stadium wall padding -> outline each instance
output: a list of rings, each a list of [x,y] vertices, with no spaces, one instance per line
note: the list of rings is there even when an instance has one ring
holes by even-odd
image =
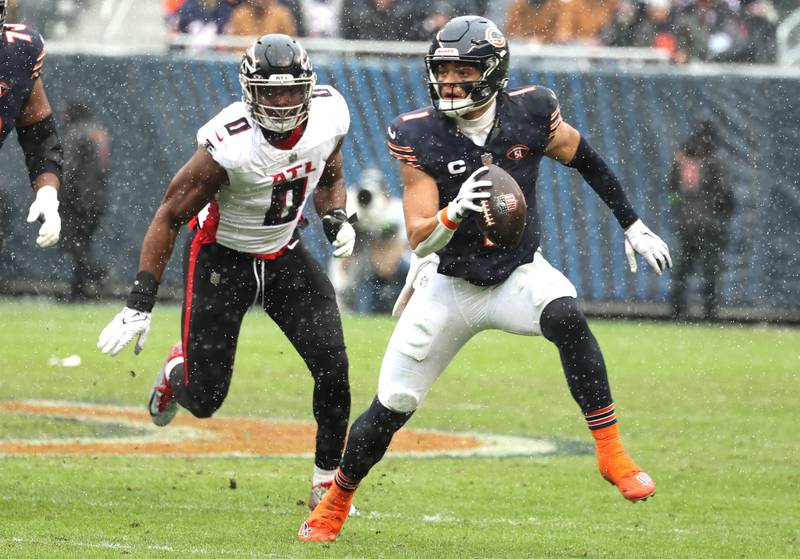
[[[519,59],[512,64],[510,88],[535,83],[552,88],[559,97],[564,118],[583,132],[617,171],[643,221],[668,241],[677,260],[681,257],[667,197],[667,183],[674,152],[687,135],[692,117],[700,111],[712,116],[722,130],[721,153],[730,180],[734,183],[737,203],[722,279],[722,305],[744,307],[800,309],[800,105],[797,101],[800,79],[715,74],[703,75],[679,69],[553,71]],[[54,109],[59,112],[69,100],[82,100],[90,104],[111,134],[110,205],[92,250],[110,270],[110,282],[126,285],[135,273],[142,236],[170,178],[193,153],[197,128],[240,95],[235,61],[157,57],[109,57],[78,55],[51,55],[46,64],[45,87]],[[574,282],[582,299],[595,302],[664,302],[669,290],[669,272],[661,279],[649,270],[628,273],[623,252],[623,236],[612,215],[575,171],[546,160],[541,169],[538,192],[545,256]],[[331,84],[343,93],[351,109],[352,129],[344,145],[346,181],[353,185],[364,168],[375,165],[384,171],[395,194],[400,194],[399,171],[386,152],[383,138],[386,125],[395,115],[429,103],[421,58],[361,59],[327,54],[315,60],[319,83]],[[2,278],[36,282],[68,279],[68,261],[56,251],[36,248],[34,227],[23,222],[31,198],[21,151],[12,133],[0,154],[0,185],[12,207],[11,232],[0,260]],[[328,256],[313,210],[308,209],[311,226],[304,231],[305,240],[318,259]],[[174,257],[163,280],[170,285],[179,285],[180,257]]]

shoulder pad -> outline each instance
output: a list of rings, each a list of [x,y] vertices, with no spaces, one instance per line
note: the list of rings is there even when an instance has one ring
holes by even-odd
[[[197,146],[205,147],[216,161],[223,167],[227,169],[234,166],[241,151],[240,146],[244,138],[249,138],[248,131],[252,130],[254,125],[243,102],[235,102],[224,109],[199,129],[197,133]]]
[[[329,120],[335,129],[335,134],[343,136],[348,132],[350,125],[350,114],[348,106],[343,96],[333,87],[329,85],[316,85],[312,92],[312,104],[324,107],[322,111]]]
[[[414,167],[420,167],[416,150],[419,139],[423,134],[424,121],[432,116],[434,109],[430,107],[424,109],[402,114],[392,120],[387,129],[387,146],[391,156]]]
[[[32,79],[36,79],[41,75],[46,51],[43,38],[37,30],[25,24],[5,24],[3,28],[5,46],[10,47],[14,52],[13,56],[18,60],[24,60],[23,65],[26,71],[30,70]]]
[[[544,119],[547,123],[549,127],[549,135],[552,136],[561,123],[562,119],[559,102],[555,93],[547,87],[535,85],[531,85],[512,90],[507,92],[508,97],[522,104],[533,117],[538,117]]]

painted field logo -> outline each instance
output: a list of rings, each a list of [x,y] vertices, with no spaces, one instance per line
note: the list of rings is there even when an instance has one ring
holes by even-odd
[[[134,455],[211,456],[263,456],[312,457],[316,427],[311,423],[291,420],[247,417],[216,417],[206,420],[195,419],[188,414],[179,414],[168,428],[158,428],[151,423],[145,410],[137,408],[50,401],[2,401],[0,408],[0,455]],[[473,433],[453,433],[423,430],[401,430],[394,438],[389,451],[395,456],[424,457],[445,456],[460,457],[483,456],[540,456],[591,452],[572,442],[557,442],[550,439]],[[37,435],[15,438],[13,425],[25,423],[24,433]]]

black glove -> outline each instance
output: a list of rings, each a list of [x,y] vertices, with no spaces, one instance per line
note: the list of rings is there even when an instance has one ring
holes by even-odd
[[[331,210],[322,217],[323,232],[330,243],[333,243],[336,238],[339,231],[343,224],[347,222],[348,218],[345,210],[341,208],[338,208]]]

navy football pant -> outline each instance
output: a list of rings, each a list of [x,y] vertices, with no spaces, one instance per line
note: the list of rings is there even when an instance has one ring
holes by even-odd
[[[182,339],[186,363],[170,374],[170,382],[177,402],[197,417],[208,418],[220,408],[229,390],[240,327],[246,311],[257,302],[282,330],[307,365],[314,379],[313,412],[318,426],[315,463],[320,468],[333,469],[338,466],[344,444],[350,409],[348,366],[340,317],[332,285],[321,267],[300,243],[273,260],[264,260],[215,244],[199,244],[194,231],[187,241],[184,253],[184,299],[182,315]],[[264,360],[270,359],[270,347],[262,349]]]

